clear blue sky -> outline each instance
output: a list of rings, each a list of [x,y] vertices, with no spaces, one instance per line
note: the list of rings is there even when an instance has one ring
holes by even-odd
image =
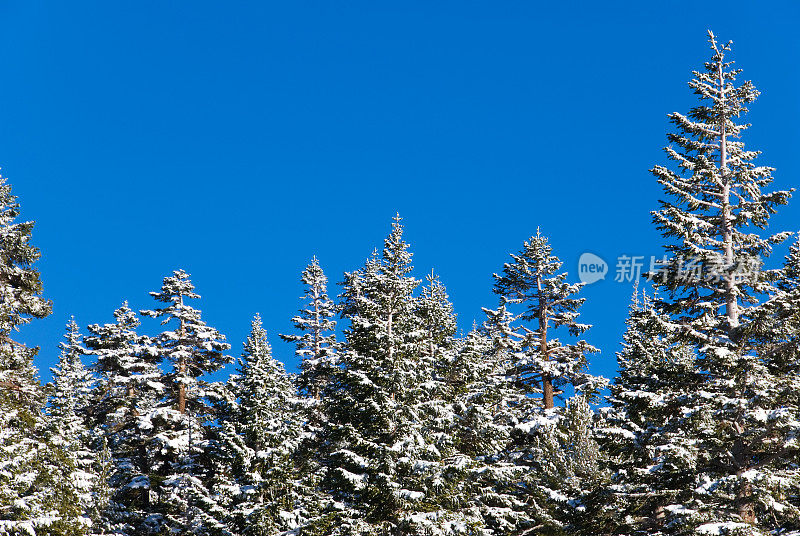
[[[238,355],[252,315],[261,311],[277,356],[295,368],[291,348],[277,339],[298,306],[300,270],[316,253],[333,283],[360,264],[385,235],[396,210],[404,217],[420,278],[433,267],[447,284],[464,330],[481,317],[480,307],[494,305],[491,276],[539,225],[574,276],[578,255],[589,250],[611,261],[620,254],[658,254],[660,241],[649,220],[661,192],[647,169],[663,159],[668,111],[687,111],[694,100],[685,84],[707,55],[706,28],[734,42],[737,62],[763,93],[748,118],[754,124],[745,141],[764,151],[762,162],[776,167],[777,187],[800,186],[797,148],[800,141],[800,44],[796,37],[800,6],[793,2],[658,3],[408,2],[26,2],[0,2],[0,164],[22,203],[24,217],[37,220],[34,240],[44,254],[39,266],[55,314],[24,329],[22,339],[42,347],[38,363],[44,370],[53,363],[65,321],[73,313],[80,325],[111,321],[111,311],[127,298],[136,309],[153,305],[148,295],[175,267],[189,270],[203,298],[199,304],[207,321],[226,334]],[[586,338],[604,351],[591,365],[594,371],[611,377],[630,293],[630,287],[607,280],[585,289],[584,320],[595,325]],[[774,229],[800,228],[800,198],[774,218]]]

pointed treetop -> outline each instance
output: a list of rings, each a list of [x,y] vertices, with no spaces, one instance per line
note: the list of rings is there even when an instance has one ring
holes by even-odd
[[[271,355],[271,348],[267,339],[267,335],[266,331],[263,327],[262,317],[257,312],[251,322],[251,330],[246,339],[244,346],[244,351],[242,355],[243,362],[242,364],[243,368],[250,364],[249,360],[253,358],[259,358],[263,356]]]
[[[182,297],[195,299],[199,299],[201,296],[193,292],[195,287],[189,278],[191,275],[182,269],[174,270],[172,276],[168,276],[163,279],[161,291],[149,292],[156,300],[168,303],[178,303]]]

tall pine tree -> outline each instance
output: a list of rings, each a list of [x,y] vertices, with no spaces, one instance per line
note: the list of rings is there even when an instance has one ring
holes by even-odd
[[[335,304],[328,298],[327,279],[315,255],[302,273],[301,280],[304,286],[304,300],[307,306],[291,319],[298,333],[279,335],[283,340],[296,344],[296,354],[301,360],[300,366],[301,372],[297,379],[298,389],[318,401],[335,365],[335,357],[337,344],[335,334],[336,322],[334,318],[336,314]]]
[[[41,462],[46,453],[45,428],[41,411],[44,404],[44,396],[33,361],[38,349],[27,347],[13,339],[19,328],[34,319],[47,317],[51,311],[51,303],[43,298],[40,276],[33,264],[40,258],[40,251],[31,245],[30,241],[34,223],[30,221],[16,221],[20,214],[20,207],[6,179],[0,176],[0,443],[3,447],[0,451],[0,533],[35,533],[36,528],[49,526],[59,515],[57,506],[48,503],[44,492],[50,478]]]
[[[615,534],[665,534],[669,527],[680,527],[689,511],[683,505],[690,501],[694,487],[699,445],[693,432],[695,422],[692,414],[685,412],[693,395],[702,385],[702,376],[695,370],[693,349],[662,330],[667,319],[655,310],[651,298],[637,292],[630,308],[622,350],[617,354],[618,374],[610,388],[609,406],[604,409],[605,418],[600,432],[601,442],[612,476],[605,498],[607,510],[602,514],[604,531]]]
[[[224,513],[209,489],[212,446],[210,442],[211,436],[206,423],[212,419],[207,392],[208,383],[202,377],[218,370],[231,360],[224,352],[230,348],[220,333],[202,321],[200,311],[188,304],[188,299],[199,299],[186,271],[178,270],[164,279],[160,291],[150,293],[153,298],[164,305],[159,308],[141,311],[143,315],[159,319],[168,327],[152,340],[152,352],[172,364],[172,370],[165,374],[166,395],[158,407],[140,420],[139,426],[147,440],[147,452],[152,490],[156,495],[156,503],[151,505],[151,514],[143,521],[147,530],[159,532],[164,530],[195,534],[219,534],[223,529]]]
[[[669,316],[663,331],[675,331],[677,338],[695,349],[697,370],[705,379],[684,410],[694,418],[698,457],[692,499],[666,508],[685,511],[684,532],[735,530],[752,535],[796,526],[797,509],[788,498],[797,484],[793,458],[794,417],[786,409],[783,371],[754,348],[751,325],[761,295],[771,293],[770,274],[760,268],[774,245],[786,239],[786,232],[761,237],[771,215],[789,199],[790,191],[765,191],[772,181],[772,168],[754,164],[759,152],[745,148],[742,138],[748,126],[740,120],[759,93],[749,81],[737,84],[739,72],[729,58],[731,44],[722,44],[709,32],[711,57],[689,83],[701,102],[687,115],[673,113],[670,117],[677,130],[669,136],[668,156],[675,167],[657,166],[652,170],[668,197],[653,214],[655,223],[666,239],[667,258],[652,275],[662,297],[657,307]]]
[[[102,513],[102,523],[112,531],[132,535],[150,513],[150,495],[149,464],[145,450],[144,437],[139,427],[140,419],[155,409],[163,395],[164,389],[158,364],[160,357],[147,342],[147,338],[137,332],[141,321],[125,301],[113,314],[115,322],[89,325],[84,340],[88,353],[96,358],[92,368],[98,376],[96,386],[91,395],[91,407],[88,412],[90,422],[99,440],[97,447],[101,455],[100,471],[107,474],[109,501]]]
[[[520,342],[516,374],[520,383],[530,391],[541,390],[544,409],[554,408],[556,397],[566,385],[591,394],[600,386],[598,380],[587,374],[587,354],[598,351],[581,339],[569,344],[562,343],[555,335],[557,330],[561,328],[577,338],[591,326],[577,322],[580,307],[585,299],[575,297],[583,283],[567,283],[567,272],[559,272],[563,263],[554,255],[548,240],[537,229],[537,234],[525,242],[522,251],[511,255],[513,262],[506,263],[501,274],[495,274],[494,292],[500,296],[502,301],[511,307],[518,306],[521,310],[517,317],[520,321],[533,323],[533,330],[522,324],[516,331],[516,336]]]
[[[273,358],[261,318],[257,315],[253,321],[239,364],[238,375],[231,378],[231,389],[236,401],[221,424],[220,446],[228,461],[235,485],[229,510],[229,524],[232,534],[265,536],[293,529],[304,524],[309,516],[307,508],[315,506],[304,496],[304,489],[294,464],[293,455],[302,437],[303,429],[299,403],[292,380],[286,373],[282,364]]]
[[[91,390],[95,381],[81,360],[86,351],[81,344],[81,337],[76,321],[72,318],[67,322],[65,340],[60,345],[61,351],[57,367],[51,369],[54,380],[48,410],[49,441],[54,453],[54,470],[58,476],[54,485],[62,499],[69,502],[72,515],[66,522],[85,534],[97,519],[93,519],[93,508],[96,498],[94,491],[101,486],[95,460],[95,454],[92,450],[95,442],[86,423],[86,418]]]
[[[343,294],[344,301],[343,314],[349,322],[340,359],[341,367],[323,396],[327,419],[320,436],[326,474],[321,486],[333,497],[332,511],[314,524],[315,530],[340,534],[413,534],[423,530],[438,532],[457,523],[456,516],[439,507],[439,495],[443,484],[441,455],[424,422],[427,394],[425,388],[432,374],[419,352],[422,332],[415,293],[420,282],[412,276],[411,254],[403,237],[403,229],[398,215],[379,255],[373,255],[361,270],[347,274]]]

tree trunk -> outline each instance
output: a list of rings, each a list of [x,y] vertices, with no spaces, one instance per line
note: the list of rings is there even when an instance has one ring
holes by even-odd
[[[543,397],[545,410],[554,408],[554,391],[552,378],[549,373],[544,373],[542,377]],[[545,361],[549,361],[547,341],[547,321],[545,317],[540,329],[541,338],[540,345],[540,350]]]
[[[178,390],[178,411],[182,414],[186,414],[186,385],[184,381],[183,382],[183,377],[186,371],[186,364],[184,359],[181,359],[179,366],[179,373],[181,377]]]
[[[182,415],[186,413],[186,384],[183,378],[185,376],[187,369],[186,359],[182,357],[179,363],[179,371],[180,381],[178,389],[178,410]],[[184,321],[180,319],[180,324],[178,332],[178,346],[183,342],[185,335],[185,328]],[[180,305],[183,306],[183,297],[181,294],[180,299]]]
[[[723,112],[720,122],[720,170],[722,175],[723,187],[721,203],[724,256],[725,265],[729,270],[733,265],[734,261],[733,238],[733,226],[730,199],[731,182],[727,165],[727,143],[726,118]],[[725,278],[726,314],[730,328],[738,328],[739,316],[736,284],[732,273],[727,273]],[[723,73],[722,62],[720,58],[718,66],[720,97],[724,104],[725,94],[725,81]]]
[[[547,338],[548,327],[547,308],[542,291],[541,278],[537,275],[537,282],[539,305],[539,323],[540,351],[544,360],[549,361]],[[544,408],[549,409],[554,408],[554,391],[552,378],[549,373],[542,373],[542,385]]]
[[[724,111],[720,120],[720,169],[722,176],[723,186],[721,204],[724,257],[726,268],[730,271],[735,263],[733,237],[733,225],[730,200],[731,190],[731,179],[727,164],[728,157],[726,121],[726,117]],[[728,323],[728,337],[734,341],[733,330],[739,326],[739,310],[736,284],[733,274],[728,272],[725,279],[726,315]],[[746,482],[738,488],[735,501],[735,505],[742,522],[751,524],[756,522],[755,507],[753,501],[752,484]],[[737,440],[734,450],[739,467],[747,467],[747,450],[741,440]],[[721,57],[718,62],[718,80],[721,99],[723,103],[722,109],[725,110],[725,80],[723,72],[723,62]],[[736,474],[740,476],[744,469],[740,469]]]
[[[756,522],[755,508],[753,502],[753,494],[752,485],[750,482],[746,482],[738,488],[736,503],[737,512],[742,522],[752,524]]]

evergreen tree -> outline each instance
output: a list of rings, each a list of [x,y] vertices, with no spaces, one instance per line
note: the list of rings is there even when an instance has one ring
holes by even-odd
[[[143,528],[152,532],[169,531],[196,534],[216,534],[222,532],[224,513],[208,488],[212,476],[209,471],[212,466],[211,454],[214,450],[206,421],[211,420],[211,407],[208,398],[208,383],[201,377],[218,370],[230,360],[224,353],[229,347],[220,333],[201,320],[200,311],[187,304],[186,300],[199,298],[186,272],[177,269],[172,276],[165,277],[160,291],[149,294],[165,305],[160,308],[142,311],[143,315],[161,319],[162,325],[169,325],[174,328],[162,332],[152,340],[152,347],[149,351],[172,364],[172,370],[164,375],[166,396],[154,410],[139,419],[140,434],[144,435],[151,493],[155,494],[155,502],[150,504],[150,514],[143,521]]]
[[[182,270],[175,270],[172,276],[165,277],[160,291],[149,293],[155,300],[164,304],[161,308],[140,311],[142,315],[160,319],[162,325],[172,324],[176,329],[162,332],[152,342],[158,355],[172,364],[173,370],[166,375],[168,403],[173,406],[180,414],[196,414],[198,410],[204,409],[204,402],[200,396],[203,383],[199,378],[203,375],[217,371],[231,359],[223,353],[231,347],[216,329],[208,326],[202,321],[198,310],[185,303],[187,299],[199,299],[189,278],[189,274]]]
[[[446,350],[453,347],[453,337],[457,330],[456,317],[446,289],[438,276],[431,272],[426,278],[426,285],[423,286],[421,294],[417,301],[417,315],[421,321],[422,332],[422,344],[421,353],[425,355],[433,362],[437,361],[437,350],[442,349]]]
[[[590,326],[577,322],[578,311],[585,299],[575,297],[584,284],[566,282],[567,274],[559,271],[563,263],[554,255],[548,240],[537,230],[537,234],[524,243],[523,251],[511,255],[513,262],[504,264],[502,275],[495,274],[494,292],[500,296],[504,303],[521,306],[522,310],[517,318],[525,322],[535,322],[534,330],[523,326],[516,330],[516,336],[520,342],[516,375],[521,383],[531,392],[541,389],[544,409],[552,409],[555,405],[555,397],[565,385],[570,384],[575,388],[591,394],[599,387],[599,381],[586,373],[587,363],[586,354],[598,351],[581,339],[571,344],[563,344],[553,336],[556,329],[565,328],[573,337],[583,334]]]
[[[748,126],[739,120],[759,94],[750,82],[735,83],[739,72],[728,58],[730,43],[723,45],[709,32],[712,54],[703,71],[697,71],[689,84],[701,101],[687,116],[675,113],[670,116],[677,132],[669,135],[668,157],[675,162],[675,169],[657,165],[652,170],[669,197],[653,215],[657,226],[667,240],[665,261],[651,274],[658,289],[665,293],[657,307],[669,316],[662,329],[675,332],[678,339],[696,351],[696,368],[705,380],[683,410],[694,419],[698,455],[693,498],[685,503],[666,507],[687,512],[683,530],[700,532],[734,530],[749,534],[761,534],[796,526],[797,509],[788,499],[797,483],[791,410],[786,409],[784,370],[762,356],[753,344],[752,321],[758,313],[759,295],[772,292],[770,273],[761,270],[762,259],[770,254],[773,245],[786,239],[786,232],[763,237],[756,231],[766,228],[770,216],[789,199],[790,191],[764,192],[772,181],[772,168],[754,164],[759,152],[746,149],[741,137]]]
[[[111,485],[111,479],[113,474],[114,462],[107,438],[100,433],[99,438],[94,433],[97,447],[94,452],[97,456],[94,465],[95,480],[92,491],[92,500],[88,513],[92,523],[91,533],[96,535],[119,534],[110,514],[112,510],[112,497],[113,489]]]
[[[569,399],[560,418],[553,420],[530,421],[516,427],[514,431],[518,441],[524,445],[519,462],[531,468],[523,474],[522,484],[525,489],[526,510],[534,524],[536,534],[561,535],[596,535],[596,519],[588,514],[593,504],[593,494],[604,481],[598,444],[595,439],[594,414],[588,403],[586,395],[578,395]]]
[[[800,237],[790,248],[783,267],[777,275],[775,286],[771,296],[754,314],[754,325],[750,331],[756,338],[763,357],[772,361],[776,366],[785,369],[786,378],[791,378],[798,372],[794,367],[800,357],[800,285]]]
[[[303,299],[306,306],[291,320],[299,333],[279,336],[284,340],[295,344],[295,353],[300,359],[300,372],[294,380],[300,393],[305,396],[299,407],[304,415],[301,436],[294,453],[295,463],[299,472],[297,487],[301,489],[302,501],[305,505],[306,517],[314,517],[326,502],[318,486],[324,476],[324,469],[319,462],[317,437],[326,419],[320,397],[337,371],[337,342],[335,332],[336,305],[328,296],[327,279],[315,255],[300,277],[304,287]]]
[[[343,297],[343,314],[349,321],[340,361],[341,367],[323,396],[327,419],[320,436],[326,474],[322,484],[333,498],[332,511],[315,522],[313,528],[320,532],[332,531],[336,534],[411,534],[424,530],[436,532],[458,524],[455,516],[440,507],[441,459],[433,438],[428,436],[424,421],[426,396],[425,387],[432,374],[420,355],[421,325],[414,293],[419,283],[411,274],[411,254],[403,237],[403,228],[397,216],[380,255],[373,255],[361,270],[346,275]]]
[[[92,450],[93,438],[85,420],[94,379],[82,362],[82,356],[87,353],[81,344],[81,337],[76,322],[71,318],[66,325],[65,341],[60,344],[61,351],[58,366],[51,369],[54,380],[48,411],[49,442],[56,455],[54,469],[60,481],[56,484],[61,500],[67,499],[73,517],[64,522],[75,526],[76,530],[88,531],[92,524],[91,510],[95,501],[94,490],[100,483],[95,469],[95,454]]]
[[[548,240],[537,230],[537,234],[526,241],[520,254],[511,254],[513,261],[504,265],[502,275],[495,274],[494,292],[501,297],[501,310],[491,313],[497,340],[508,359],[508,375],[522,394],[529,396],[541,393],[542,403],[538,409],[522,403],[516,409],[511,439],[501,454],[505,462],[518,465],[519,476],[515,482],[505,486],[507,495],[516,496],[516,503],[523,505],[525,523],[540,528],[543,533],[554,534],[569,530],[576,532],[575,524],[585,507],[580,499],[590,491],[598,472],[587,466],[584,472],[574,472],[572,463],[575,453],[569,450],[574,434],[594,433],[594,428],[585,421],[583,430],[569,430],[563,408],[555,406],[555,398],[563,394],[566,387],[570,387],[578,398],[573,401],[573,411],[583,403],[581,396],[593,397],[605,381],[589,374],[586,354],[598,351],[581,338],[570,344],[561,342],[554,334],[563,332],[574,337],[582,335],[591,326],[578,323],[579,309],[585,299],[575,297],[583,285],[568,283],[566,272],[560,272],[562,263],[553,253]],[[505,310],[507,306],[521,309],[516,316]],[[560,460],[564,463],[559,467],[555,460]]]
[[[158,367],[161,357],[154,349],[146,337],[137,332],[141,323],[135,311],[131,310],[126,300],[113,314],[115,322],[101,325],[96,323],[87,327],[88,333],[84,341],[89,353],[97,359],[92,369],[99,375],[98,386],[93,397],[91,416],[95,424],[106,431],[112,452],[116,450],[117,438],[111,436],[124,434],[139,416],[151,410],[162,396],[164,387],[161,381],[161,372]]]
[[[607,510],[595,517],[604,519],[603,532],[617,534],[668,534],[668,527],[680,527],[688,511],[683,505],[691,501],[699,447],[692,431],[695,425],[692,415],[684,412],[693,394],[701,386],[702,376],[695,371],[693,350],[662,331],[666,319],[655,310],[651,299],[644,295],[640,298],[637,291],[630,309],[622,350],[617,354],[618,373],[611,387],[600,437],[613,478],[605,495]]]
[[[84,339],[88,354],[96,357],[92,369],[99,377],[91,396],[91,406],[88,415],[96,436],[96,449],[100,454],[96,469],[107,478],[106,487],[96,493],[102,497],[96,501],[97,514],[100,518],[99,524],[107,531],[133,535],[150,513],[150,489],[149,469],[144,442],[145,436],[139,428],[140,419],[155,409],[164,392],[158,362],[160,358],[152,349],[146,338],[137,332],[141,322],[125,301],[113,314],[115,321],[111,323],[88,325],[88,334]]]
[[[313,507],[303,495],[303,490],[292,458],[300,440],[303,430],[299,406],[292,380],[286,373],[282,364],[274,359],[260,317],[256,314],[239,363],[239,374],[231,379],[231,390],[238,402],[222,424],[220,445],[227,458],[236,487],[230,506],[229,530],[234,534],[249,535],[269,535],[293,529],[304,524],[308,516],[307,508]]]
[[[301,280],[304,285],[304,299],[307,306],[291,319],[299,334],[281,335],[282,340],[296,344],[296,354],[301,360],[300,366],[301,372],[297,378],[297,384],[300,391],[318,401],[325,385],[329,380],[336,363],[336,349],[337,345],[335,333],[336,321],[333,319],[336,313],[336,307],[328,297],[327,279],[315,255],[303,272]]]
[[[60,518],[59,505],[52,504],[52,494],[44,493],[52,476],[41,461],[47,457],[47,447],[44,435],[46,431],[41,412],[44,404],[44,396],[33,361],[38,349],[25,347],[11,337],[20,327],[34,319],[47,317],[51,311],[51,303],[42,297],[42,285],[38,271],[33,266],[40,256],[39,251],[29,243],[34,222],[19,222],[20,207],[5,178],[0,177],[0,447],[0,533],[35,533],[37,529],[49,526],[55,532]]]
[[[505,455],[520,413],[524,413],[532,402],[514,380],[513,372],[515,360],[509,344],[512,340],[508,339],[510,315],[502,306],[498,311],[487,311],[488,318],[482,329],[473,328],[458,344],[458,349],[449,371],[448,378],[451,388],[452,406],[456,419],[450,433],[458,456],[453,457],[452,467],[460,467],[461,471],[453,471],[446,477],[462,490],[463,509],[467,512],[476,511],[481,521],[476,525],[495,534],[517,534],[532,527],[523,502],[516,492],[516,484],[522,477],[525,470]]]

